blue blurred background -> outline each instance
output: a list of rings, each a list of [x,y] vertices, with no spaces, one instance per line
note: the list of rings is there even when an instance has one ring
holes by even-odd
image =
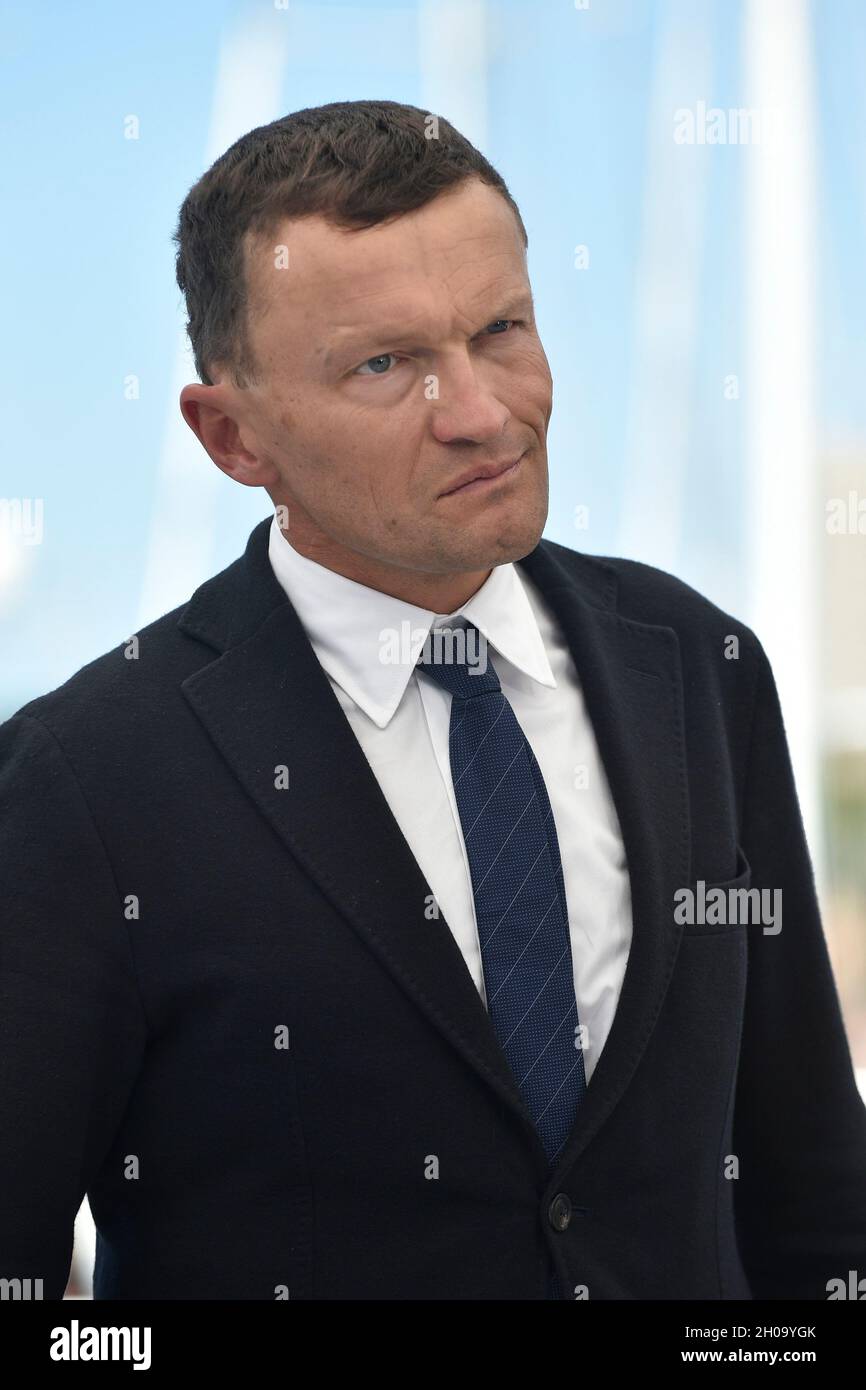
[[[189,185],[242,132],[298,108],[334,100],[389,97],[448,117],[497,165],[523,211],[538,320],[555,379],[548,536],[574,548],[643,559],[675,573],[757,630],[775,669],[848,1032],[861,1078],[866,1070],[866,389],[866,9],[861,0],[330,0],[197,0],[122,7],[98,0],[72,5],[5,6],[1,28],[4,174],[6,440],[0,455],[0,719],[186,598],[197,584],[233,559],[270,506],[267,495],[236,486],[214,467],[178,414],[179,387],[194,379],[170,236]]]

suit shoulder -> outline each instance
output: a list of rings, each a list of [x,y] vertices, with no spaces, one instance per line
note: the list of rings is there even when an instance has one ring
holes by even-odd
[[[59,686],[28,701],[5,720],[4,728],[28,719],[42,723],[64,747],[95,741],[96,731],[102,742],[122,726],[164,717],[168,701],[174,698],[185,675],[200,665],[204,645],[180,631],[177,622],[187,607],[188,601],[141,628],[114,647],[83,665]]]
[[[608,587],[617,593],[617,611],[621,617],[650,625],[671,627],[681,640],[696,641],[708,638],[713,641],[735,635],[744,647],[757,658],[764,656],[759,639],[749,626],[722,608],[683,580],[664,570],[644,562],[618,557],[589,554],[572,550],[562,544],[547,542],[559,564],[566,568],[577,583],[590,574],[595,575],[597,586],[603,577]]]

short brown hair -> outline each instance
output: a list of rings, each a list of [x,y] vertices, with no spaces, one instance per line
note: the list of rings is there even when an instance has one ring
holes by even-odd
[[[177,244],[176,280],[186,299],[188,332],[200,380],[210,386],[209,367],[225,364],[239,388],[255,382],[257,372],[247,334],[248,291],[244,259],[247,236],[268,234],[283,218],[319,214],[346,230],[368,228],[421,207],[446,190],[473,176],[499,191],[513,209],[525,247],[529,243],[520,212],[501,177],[476,148],[445,119],[394,101],[347,101],[303,109],[248,132],[222,154],[190,190],[181,206],[174,240]]]

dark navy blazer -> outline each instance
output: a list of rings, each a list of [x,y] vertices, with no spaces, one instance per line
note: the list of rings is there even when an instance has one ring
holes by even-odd
[[[46,1297],[61,1298],[68,1274],[74,1215],[86,1192],[98,1227],[97,1298],[244,1299],[544,1299],[554,1269],[567,1299],[827,1298],[827,1281],[866,1271],[866,1124],[825,945],[775,687],[766,657],[752,632],[670,575],[638,563],[590,557],[544,540],[520,563],[554,611],[570,646],[621,824],[632,890],[634,934],[615,1020],[564,1150],[552,1172],[447,921],[429,919],[427,885],[291,605],[269,568],[267,518],[253,530],[245,554],[178,608],[139,632],[137,658],[124,646],[101,657],[0,726],[0,1277],[43,1278]],[[683,922],[674,896],[697,884],[782,890],[782,931],[746,922]]]

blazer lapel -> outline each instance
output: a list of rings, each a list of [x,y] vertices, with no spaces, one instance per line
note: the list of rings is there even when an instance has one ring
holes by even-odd
[[[273,574],[267,554],[270,517],[254,528],[244,556],[197,591],[178,622],[182,630],[211,646],[218,655],[182,683],[183,693],[236,777],[301,866],[438,1031],[515,1113],[534,1148],[540,1175],[547,1173],[547,1159],[495,1033],[446,920],[425,915],[431,892],[325,675],[296,613]],[[521,564],[554,610],[572,650],[622,828],[632,887],[634,930],[624,984],[614,1022],[557,1168],[576,1157],[618,1100],[636,1066],[662,1002],[679,940],[672,913],[673,894],[688,872],[688,817],[677,640],[671,629],[626,622],[615,613],[615,571],[581,556],[582,579],[577,584],[544,540]],[[279,767],[288,768],[288,789],[279,786]]]
[[[620,1099],[646,1047],[663,1002],[683,931],[674,921],[674,892],[688,882],[691,853],[682,681],[678,638],[671,628],[628,620],[616,611],[617,576],[614,568],[588,556],[570,557],[567,566],[556,557],[556,548],[543,542],[521,563],[555,614],[570,647],[622,831],[631,887],[632,939],[622,988],[613,1023],[555,1170],[565,1169],[576,1160]],[[580,578],[571,578],[575,559]]]

